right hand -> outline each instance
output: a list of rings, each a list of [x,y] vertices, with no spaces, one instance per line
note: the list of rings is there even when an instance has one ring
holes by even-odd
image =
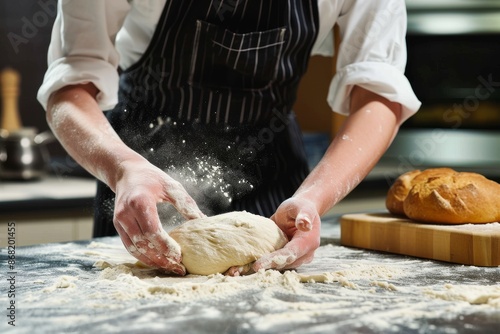
[[[272,269],[283,270],[294,269],[313,260],[315,250],[320,246],[320,236],[321,220],[316,205],[311,201],[297,196],[293,196],[282,203],[271,218],[286,235],[290,241],[282,248],[276,251],[266,255],[256,261],[253,266],[253,270],[257,272],[261,269]]]
[[[169,202],[187,219],[192,219],[205,217],[193,199],[186,191],[181,184],[173,179],[161,170],[146,161],[142,162],[135,161],[122,164],[122,172],[117,181],[115,189],[116,196],[114,218],[114,225],[120,237],[128,252],[146,265],[163,269],[168,272],[172,272],[182,276],[186,274],[185,268],[181,263],[181,250],[179,245],[166,233],[161,224],[156,205],[160,202]]]

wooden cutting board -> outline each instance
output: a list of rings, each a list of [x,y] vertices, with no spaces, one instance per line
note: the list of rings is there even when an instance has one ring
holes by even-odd
[[[479,266],[500,266],[500,223],[482,224],[446,225],[425,224],[416,222],[409,219],[394,216],[388,213],[371,213],[367,214],[347,214],[342,216],[340,220],[341,228],[341,245],[406,255],[455,263]]]

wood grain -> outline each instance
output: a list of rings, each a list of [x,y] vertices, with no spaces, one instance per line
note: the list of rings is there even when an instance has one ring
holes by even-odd
[[[8,68],[0,72],[1,94],[1,99],[3,102],[1,123],[0,127],[10,132],[14,132],[18,130],[22,127],[18,109],[19,84],[20,80],[20,76],[18,72],[12,69]]]
[[[341,228],[341,245],[369,249],[455,263],[479,266],[500,266],[500,223],[481,224],[441,225],[419,223],[406,218],[394,216],[388,213],[371,213],[369,214],[347,214],[342,216],[340,220]]]

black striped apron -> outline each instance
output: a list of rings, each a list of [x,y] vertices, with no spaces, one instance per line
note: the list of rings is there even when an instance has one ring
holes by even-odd
[[[151,42],[141,59],[120,75],[119,104],[112,110],[107,112],[108,119],[125,143],[184,185],[206,215],[210,215],[235,210],[243,210],[270,217],[281,202],[292,195],[309,172],[300,132],[292,111],[300,78],[306,70],[310,52],[316,37],[319,20],[316,0],[167,0],[166,4]],[[114,235],[113,219],[114,193],[100,182],[96,198],[94,236]]]

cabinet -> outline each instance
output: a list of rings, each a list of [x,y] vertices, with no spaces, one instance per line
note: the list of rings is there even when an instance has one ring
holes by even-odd
[[[51,176],[41,180],[25,182],[5,181],[0,181],[0,247],[5,247],[8,243],[8,236],[15,238],[15,246],[21,246],[52,242],[61,242],[88,239],[92,237],[93,219],[92,203],[96,190],[96,182],[93,178],[63,177]],[[10,233],[9,227],[14,227],[15,234]]]
[[[61,242],[90,239],[92,235],[93,221],[92,213],[88,211],[64,210],[60,212],[26,213],[12,213],[8,215],[0,214],[0,247],[5,247],[9,244],[8,239],[9,235],[14,240],[16,246],[22,246],[47,243],[56,242]],[[9,234],[8,227],[15,227],[14,234]]]

